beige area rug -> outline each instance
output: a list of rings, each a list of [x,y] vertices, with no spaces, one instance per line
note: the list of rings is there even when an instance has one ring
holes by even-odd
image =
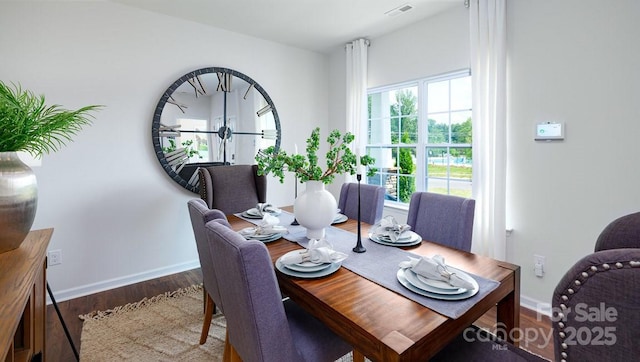
[[[119,361],[221,361],[224,345],[226,322],[221,314],[214,315],[207,342],[203,345],[198,345],[203,319],[203,293],[201,285],[177,290],[105,311],[95,312],[79,317],[84,320],[81,337],[80,360],[84,362]]]
[[[80,355],[80,362],[149,361],[222,361],[226,323],[223,314],[214,314],[207,341],[204,345],[198,345],[203,319],[203,293],[201,284],[190,287],[167,293],[105,311],[94,312],[79,316],[83,321]],[[352,362],[351,354],[341,357],[337,362]]]

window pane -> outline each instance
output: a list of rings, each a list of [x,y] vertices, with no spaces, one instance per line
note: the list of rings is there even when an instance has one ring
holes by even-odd
[[[416,191],[415,178],[416,162],[415,164],[416,156],[416,149],[413,147],[403,147],[398,150],[399,158],[398,166],[399,170],[398,190],[398,196],[401,202],[409,202],[412,193]]]
[[[401,118],[401,130],[400,137],[401,143],[409,144],[413,144],[417,143],[418,139],[417,122],[417,117],[413,116],[406,116]]]
[[[427,128],[428,136],[427,142],[430,144],[434,144],[449,143],[449,113],[441,113],[439,114],[433,114],[429,116]]]
[[[471,111],[460,111],[456,112],[451,112],[451,143],[456,144],[472,144],[472,130],[471,115]]]
[[[410,87],[399,90],[395,95],[395,100],[397,111],[399,115],[416,115],[418,110],[417,99],[417,87]]]
[[[431,83],[428,84],[427,89],[427,111],[430,113],[448,111],[449,109],[449,80]]]
[[[394,117],[391,119],[390,126],[390,130],[391,144],[395,144],[399,143],[399,138],[400,140],[399,133],[400,135],[399,129],[400,131],[400,117]]]
[[[455,178],[462,179],[471,180],[472,168],[472,147],[452,147],[449,149],[450,157],[449,159],[450,163],[450,177]]]
[[[452,195],[468,198],[471,198],[472,194],[472,187],[471,181],[463,181],[451,179],[449,183],[449,194]]]
[[[426,150],[427,159],[426,157],[427,173],[427,177],[447,177],[447,167],[446,167],[448,163],[447,159],[448,157],[447,148],[436,148],[428,147]]]
[[[471,97],[472,93],[471,88],[471,76],[468,76],[460,78],[450,80],[451,92],[451,110],[468,110],[472,108]]]

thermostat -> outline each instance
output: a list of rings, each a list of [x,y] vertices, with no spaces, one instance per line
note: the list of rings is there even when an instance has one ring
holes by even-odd
[[[536,127],[535,140],[564,140],[564,123],[548,122],[537,123]]]

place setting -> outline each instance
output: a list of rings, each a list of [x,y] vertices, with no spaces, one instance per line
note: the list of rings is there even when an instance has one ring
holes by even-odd
[[[317,278],[329,275],[337,271],[341,266],[343,260],[347,258],[346,254],[334,250],[331,244],[326,239],[313,239],[309,241],[308,248],[295,250],[289,252],[277,259],[275,265],[277,270],[287,275],[302,278]]]
[[[333,219],[332,224],[338,224],[346,222],[348,219],[348,217],[344,214],[342,214],[340,209],[337,209],[336,215],[334,217],[334,221]]]
[[[266,213],[262,218],[261,222],[255,226],[242,229],[238,232],[248,240],[257,240],[266,243],[280,239],[285,234],[289,232],[286,227],[279,225],[280,220],[275,216]]]
[[[281,214],[282,210],[268,203],[259,203],[254,207],[242,212],[240,216],[250,219],[263,219],[264,215],[268,215],[277,216]]]
[[[422,237],[418,234],[412,231],[410,225],[398,223],[393,216],[386,216],[373,226],[370,228],[369,239],[379,244],[390,246],[411,246],[419,244],[422,242]]]
[[[459,269],[446,265],[443,257],[439,255],[435,255],[432,257],[425,257],[417,258],[409,257],[409,260],[401,262],[396,276],[399,282],[406,288],[413,292],[430,298],[444,300],[461,300],[469,298],[477,294],[479,290],[479,284],[471,275]]]

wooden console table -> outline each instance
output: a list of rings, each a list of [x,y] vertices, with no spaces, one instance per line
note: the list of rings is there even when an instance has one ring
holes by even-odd
[[[0,361],[12,362],[38,360],[45,361],[45,331],[46,309],[46,251],[54,229],[44,229],[30,232],[19,248],[0,254]]]

